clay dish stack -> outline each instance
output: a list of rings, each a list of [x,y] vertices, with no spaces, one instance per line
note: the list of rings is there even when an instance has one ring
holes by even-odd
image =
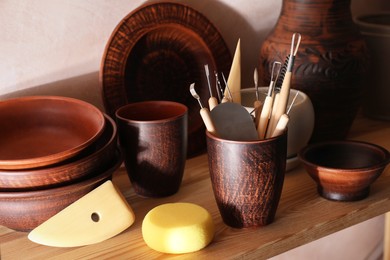
[[[27,231],[32,229],[110,178],[114,170],[118,168],[122,160],[117,145],[117,129],[114,121],[94,106],[86,102],[72,98],[53,96],[33,96],[12,99],[0,102],[0,119],[2,123],[0,134],[0,224],[15,230]]]

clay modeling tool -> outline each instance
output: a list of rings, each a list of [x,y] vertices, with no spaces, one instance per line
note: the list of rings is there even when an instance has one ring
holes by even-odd
[[[287,55],[287,56],[284,63],[280,70],[279,74],[275,83],[274,88],[272,95],[273,103],[269,120],[266,133],[266,138],[269,138],[272,134],[272,130],[269,129],[275,129],[277,123],[276,118],[276,109],[278,102],[280,94],[280,90],[283,82],[284,77],[287,71],[287,67],[290,55]]]
[[[233,97],[227,82],[225,77],[223,73],[221,73],[225,86],[225,92],[226,93],[230,96],[228,97],[226,97],[226,94],[224,94],[224,100],[223,98],[222,103],[229,102],[233,102]]]
[[[241,104],[241,56],[240,49],[241,51],[240,44],[240,38],[237,43],[237,44],[231,67],[229,75],[227,82],[231,92],[232,96],[233,102],[240,104]],[[225,91],[224,95],[227,95],[226,90]]]
[[[281,63],[277,61],[276,60],[273,64],[271,74],[271,78],[266,98],[265,99],[261,113],[260,118],[257,125],[257,130],[259,135],[259,139],[261,140],[265,138],[265,136],[271,114],[273,102],[273,96],[275,83],[279,76],[279,74],[281,67]]]
[[[200,110],[200,114],[205,125],[207,130],[208,131],[214,135],[217,136],[217,132],[214,124],[212,120],[210,115],[210,111],[205,107],[203,105],[201,101],[200,97],[197,93],[195,89],[195,83],[192,83],[190,86],[190,92],[193,97],[197,100],[201,108]]]
[[[208,101],[210,111],[218,105],[218,101],[213,95],[211,86],[210,77],[209,69],[207,63],[205,66],[204,64],[205,72],[208,84],[210,95],[210,97]]]
[[[218,105],[216,108],[211,111],[211,117],[215,125],[219,137],[229,140],[239,141],[258,140],[257,132],[252,118],[248,112],[244,107],[239,104],[231,102],[227,102]]]
[[[110,238],[118,234],[126,229],[134,223],[135,215],[123,196],[116,188],[111,181],[107,181],[70,205],[34,229],[29,233],[28,238],[33,242],[49,246],[62,247],[71,247],[82,246],[97,243]]]
[[[218,101],[221,102],[222,100],[222,95],[224,95],[220,93],[223,93],[221,84],[220,83],[218,76],[218,74],[215,70],[214,72],[216,83],[215,85],[218,98]]]
[[[255,124],[257,127],[260,118],[260,114],[262,110],[262,106],[263,104],[259,99],[258,82],[258,72],[256,68],[254,70],[254,77],[255,91],[256,99],[254,102],[255,120]]]
[[[277,124],[275,129],[272,134],[271,137],[274,137],[282,134],[285,130],[289,121],[289,113],[299,93],[299,91],[298,90],[288,109],[286,113],[281,116]]]
[[[289,100],[290,86],[292,73],[295,57],[299,47],[301,39],[301,35],[298,33],[294,33],[292,37],[291,48],[287,66],[287,70],[284,76],[277,103],[276,102],[275,112],[272,117],[270,126],[272,134],[274,130],[276,125],[282,115],[286,113],[288,98]]]

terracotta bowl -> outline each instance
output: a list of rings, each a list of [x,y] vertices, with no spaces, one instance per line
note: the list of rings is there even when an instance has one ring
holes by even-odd
[[[64,185],[87,177],[100,169],[105,167],[114,159],[117,146],[117,128],[115,123],[109,116],[105,115],[106,122],[105,124],[105,128],[102,134],[87,150],[76,157],[72,158],[53,166],[35,169],[9,170],[0,170],[0,191],[32,190],[45,189]]]
[[[20,169],[40,167],[49,165],[63,161],[76,155],[86,148],[100,136],[104,128],[105,120],[102,112],[94,106],[86,102],[79,100],[65,97],[47,96],[32,96],[26,97],[16,98],[0,102],[0,121],[3,125],[0,129],[0,138],[1,142],[0,151],[0,169]]]
[[[112,177],[112,173],[120,166],[122,159],[118,150],[115,159],[111,161],[110,165],[103,169],[93,177],[76,183],[56,188],[34,191],[0,192],[0,224],[11,229],[19,231],[28,231],[33,229],[51,217],[101,184]]]
[[[354,141],[334,141],[332,142],[326,142],[309,145],[300,151],[299,156],[309,174],[317,184],[319,194],[323,197],[330,200],[349,201],[360,200],[366,198],[369,194],[370,185],[380,176],[386,166],[390,161],[390,153],[385,149],[379,146],[369,143]]]

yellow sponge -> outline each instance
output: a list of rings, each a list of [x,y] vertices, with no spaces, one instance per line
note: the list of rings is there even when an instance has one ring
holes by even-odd
[[[143,239],[149,247],[159,252],[177,254],[197,251],[207,246],[212,240],[214,236],[214,224],[210,213],[205,209],[198,205],[190,203],[168,203],[156,207],[149,211],[145,217],[142,224],[142,231]]]

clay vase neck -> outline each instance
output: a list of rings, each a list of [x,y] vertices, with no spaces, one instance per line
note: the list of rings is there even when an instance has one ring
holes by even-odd
[[[284,0],[280,16],[275,26],[266,39],[260,49],[259,73],[262,84],[268,85],[272,64],[275,60],[284,62],[290,51],[292,33],[300,33],[303,37],[296,57],[292,76],[291,87],[305,92],[311,99],[315,112],[315,125],[311,142],[333,139],[345,139],[360,104],[362,77],[365,71],[367,57],[365,44],[357,28],[353,22],[350,7],[350,0]]]
[[[281,13],[277,25],[275,28],[274,35],[285,38],[289,43],[291,40],[291,33],[298,32],[305,36],[304,40],[306,44],[313,43],[318,43],[318,41],[334,40],[334,38],[338,35],[345,37],[345,34],[354,34],[358,32],[354,25],[350,8],[350,0],[283,0]]]

